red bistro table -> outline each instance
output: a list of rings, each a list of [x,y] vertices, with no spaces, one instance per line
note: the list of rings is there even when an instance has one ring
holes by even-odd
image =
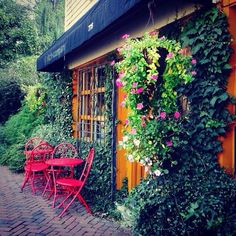
[[[53,167],[55,166],[60,167],[70,167],[72,170],[73,173],[73,167],[81,164],[85,161],[84,160],[80,158],[66,158],[60,157],[62,158],[52,158],[45,161],[47,162],[45,162],[47,165],[52,167],[51,171],[53,171]],[[50,176],[48,176],[48,180],[42,195],[44,195],[48,188],[50,184],[51,178],[50,180]],[[50,189],[49,191],[51,192],[49,196],[50,199],[53,193],[55,194],[55,189],[53,189],[57,186],[53,186],[55,187]],[[54,208],[55,202],[55,197],[54,195],[53,206]],[[54,183],[52,184],[54,185]]]

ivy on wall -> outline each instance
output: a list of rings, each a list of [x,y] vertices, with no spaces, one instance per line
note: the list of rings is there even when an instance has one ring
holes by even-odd
[[[195,79],[185,86],[179,87],[179,92],[183,94],[188,98],[189,106],[189,117],[184,121],[181,137],[185,144],[175,152],[175,157],[178,161],[178,167],[168,175],[160,176],[156,179],[150,178],[143,181],[140,185],[133,189],[130,195],[125,201],[123,208],[120,208],[125,223],[133,227],[135,235],[234,235],[236,228],[234,216],[236,208],[236,182],[221,169],[217,161],[216,154],[223,149],[218,137],[226,134],[228,122],[232,120],[231,116],[226,107],[230,100],[230,96],[226,92],[227,79],[230,67],[228,63],[231,54],[230,41],[230,36],[227,30],[227,21],[225,16],[214,7],[210,10],[204,9],[193,16],[186,25],[181,25],[181,34],[176,36],[182,43],[184,47],[188,47],[196,61],[196,72]]]
[[[112,205],[111,182],[111,174],[112,168],[111,164],[112,160],[112,101],[113,73],[113,68],[107,65],[105,71],[106,76],[105,87],[105,131],[106,129],[104,142],[100,143],[91,143],[83,142],[79,140],[79,151],[84,158],[87,155],[89,147],[94,146],[95,148],[95,155],[92,167],[87,183],[84,188],[83,193],[88,202],[90,202],[92,207],[93,211],[99,211],[106,212],[110,210]]]

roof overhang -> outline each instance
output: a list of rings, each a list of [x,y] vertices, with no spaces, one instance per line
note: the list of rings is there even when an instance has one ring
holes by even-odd
[[[55,72],[64,71],[66,64],[66,57],[70,56],[73,52],[78,50],[81,47],[87,42],[103,31],[109,26],[120,18],[141,2],[148,2],[145,0],[101,0],[97,3],[80,19],[68,30],[46,50],[37,60],[37,70],[47,72]]]

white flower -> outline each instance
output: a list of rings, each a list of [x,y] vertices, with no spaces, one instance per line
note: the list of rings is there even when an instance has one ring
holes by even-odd
[[[161,174],[162,173],[158,170],[155,170],[154,173],[156,176],[160,176]]]
[[[151,145],[152,143],[152,141],[150,141],[147,143]]]
[[[134,145],[138,147],[140,145],[140,141],[136,139],[133,140]]]
[[[118,145],[121,146],[123,146],[123,142],[121,141],[119,141]]]
[[[129,154],[128,156],[128,160],[131,162],[135,161],[134,160],[134,158],[132,154]]]
[[[140,160],[140,164],[143,165],[145,164],[145,161],[144,160]]]
[[[128,136],[124,136],[123,138],[123,142],[127,142],[129,138]]]

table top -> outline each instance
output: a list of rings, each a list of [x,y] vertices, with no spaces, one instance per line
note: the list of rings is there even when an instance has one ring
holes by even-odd
[[[48,160],[46,160],[46,164],[48,165],[55,166],[73,166],[78,165],[84,162],[85,161],[79,158],[52,158]]]

